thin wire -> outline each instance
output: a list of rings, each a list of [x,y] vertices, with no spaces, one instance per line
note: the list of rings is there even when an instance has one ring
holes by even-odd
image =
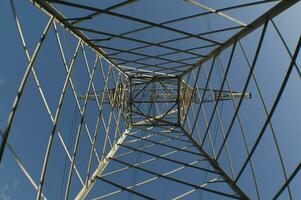
[[[249,149],[248,144],[246,139],[246,135],[244,129],[246,128],[244,128],[239,112],[237,115],[238,121],[242,136],[243,136],[243,140],[245,148],[247,152],[248,155],[249,153]],[[259,198],[260,200],[259,189],[257,182],[255,173],[255,169],[254,169],[252,160],[250,160],[250,164],[252,172],[252,175],[255,186],[257,196],[258,200]],[[223,72],[224,72],[224,69],[223,64],[219,56],[218,55],[218,60],[220,64],[220,66]],[[232,94],[232,90],[228,80],[226,80],[226,83],[229,90]],[[233,102],[234,109],[238,108],[237,107],[236,103],[234,99],[235,98],[231,98],[232,104]],[[238,42],[240,42],[239,40]]]
[[[67,146],[68,149],[70,149],[71,142],[72,140],[72,136],[71,138],[73,131],[74,133],[75,125],[77,120],[76,103],[75,101],[74,104],[74,108],[72,121],[68,135]],[[61,182],[60,199],[63,199],[63,190],[66,180],[66,175],[67,175],[66,173],[68,157],[66,153],[65,157],[64,166],[63,174]]]
[[[276,134],[272,121],[271,122],[270,120],[269,125],[273,138],[277,151],[280,161],[283,173],[284,173],[284,177],[287,181],[287,174],[286,172],[284,163],[280,148],[279,143],[277,139]],[[258,82],[256,77],[254,73],[252,73],[252,78],[254,82],[258,93],[261,101],[261,103],[264,109],[266,116],[268,116],[268,111],[267,106],[265,102],[264,97],[261,90]],[[246,54],[246,51],[240,41],[239,44],[241,48],[245,59],[247,63],[249,68],[250,68],[250,64]],[[290,199],[292,199],[290,187],[288,187],[288,188]]]
[[[133,185],[137,182],[138,174],[139,173],[138,170],[134,170],[133,174],[132,172],[131,185]],[[136,152],[135,161],[135,163],[139,163],[141,160],[141,156],[142,154],[138,152]],[[135,196],[131,193],[128,193],[128,200],[132,200],[134,197]],[[145,146],[145,142],[143,139],[140,143],[140,148],[141,146],[143,147]]]
[[[235,177],[232,160],[231,157],[228,146],[228,144],[226,144],[226,153],[230,168],[232,177],[233,178]],[[221,118],[222,116],[223,115],[219,113],[219,109],[217,107],[217,117],[218,121],[221,131],[222,137],[225,138],[225,134],[224,129]],[[217,71],[216,73],[219,78],[220,83],[221,85],[223,80],[220,67],[217,67],[220,65],[218,65],[219,63],[217,62],[216,65],[217,65],[216,70]],[[213,29],[212,28],[209,18],[208,14],[205,19],[207,23],[206,24],[208,28],[209,31]],[[209,83],[209,88],[211,91],[213,97],[214,97],[214,95],[212,91],[212,88],[210,82]],[[226,86],[228,83],[227,76],[226,78],[225,76]],[[214,36],[212,35],[209,36],[211,37],[209,38],[214,39]],[[218,59],[216,60],[219,61],[220,61],[220,57],[218,56],[217,57]],[[222,100],[222,107],[220,108],[223,108],[223,104],[224,102]],[[216,101],[214,98],[214,101]],[[204,70],[205,72],[205,69]]]

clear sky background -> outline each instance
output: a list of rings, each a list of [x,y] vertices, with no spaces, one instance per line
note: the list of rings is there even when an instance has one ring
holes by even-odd
[[[47,142],[51,128],[51,122],[42,102],[32,75],[31,75],[25,89],[10,135],[9,142],[26,166],[34,180],[38,183]],[[27,61],[17,31],[10,4],[8,0],[0,0],[0,44],[0,129],[5,128],[9,113],[18,88],[27,65]],[[288,84],[272,119],[276,134],[284,160],[287,173],[289,176],[301,159],[301,131],[300,78],[294,69],[289,80]],[[271,107],[290,62],[289,57],[271,24],[269,24],[266,37],[254,73],[260,85],[269,111]],[[65,70],[59,52],[53,29],[51,28],[35,64],[35,68],[49,104],[52,113],[54,115],[65,76]],[[270,129],[268,128],[253,158],[260,189],[262,199],[270,199],[284,182],[282,173]],[[199,8],[189,6],[178,0],[165,0],[159,1],[141,0],[131,6],[118,9],[115,11],[159,22],[178,17],[188,13],[192,14],[201,12]],[[0,199],[6,200],[15,199],[35,199],[35,191],[23,174],[10,153],[6,148],[5,156],[0,166]],[[32,5],[28,0],[16,1],[17,11],[30,54],[32,53],[49,18]],[[244,123],[249,147],[253,145],[266,117],[253,80],[247,89],[252,95],[252,99],[244,101],[240,113]],[[46,177],[45,190],[48,199],[61,199],[61,189],[66,177],[64,149],[56,136]],[[69,85],[58,127],[68,145],[69,151],[72,151],[79,120],[79,114]],[[294,51],[301,32],[300,20],[301,2],[277,17],[275,21],[289,46],[290,52]],[[248,69],[239,46],[233,59],[233,65],[229,73],[228,79],[232,89],[237,91],[241,91],[247,75]],[[234,168],[237,173],[246,157],[243,147],[238,125],[236,121],[229,142],[230,152],[233,156]],[[119,33],[141,27],[139,23],[125,24],[121,23],[118,19],[101,16],[98,24],[92,24],[97,28]],[[88,85],[88,78],[81,51],[72,76],[79,94],[84,94]],[[81,175],[85,178],[90,146],[89,141],[84,129],[76,164]],[[248,23],[268,8],[275,4],[267,4],[249,9],[244,9],[226,12],[230,15],[234,16]],[[188,30],[194,33],[208,31],[209,28],[205,18],[197,19],[184,23],[180,23],[171,26],[179,29]],[[59,27],[67,62],[70,63],[77,41],[68,33]],[[261,28],[242,40],[249,60],[253,59]],[[133,37],[151,38],[155,41],[160,41],[179,36],[153,30],[140,35],[129,35]],[[89,102],[87,115],[85,121],[93,134],[97,115],[97,108],[94,102]],[[254,187],[250,177],[249,169],[239,182],[250,196],[255,199]],[[223,110],[222,117],[223,123],[227,128],[233,113],[233,107],[231,102],[226,102],[218,109]],[[291,184],[294,199],[301,199],[299,188],[301,184],[301,177],[300,172]],[[212,30],[224,26],[229,23],[211,15],[208,17]],[[102,90],[104,86],[101,71],[97,68],[94,83],[97,90]],[[131,48],[139,45],[120,40],[114,40],[103,44],[124,46]],[[185,42],[169,44],[179,48],[189,48],[194,46],[197,41],[191,40]],[[231,31],[227,34],[217,34],[210,37],[222,42],[236,31]],[[212,1],[209,5],[215,8],[231,5],[228,1]],[[112,1],[91,1],[90,4],[105,8],[111,5]],[[71,198],[80,190],[80,182],[74,177],[75,183],[71,188]],[[211,84],[214,89],[218,89],[221,83],[215,70]],[[86,48],[89,65],[91,71],[95,58],[93,52]],[[164,190],[157,185],[155,189],[164,197],[164,192],[172,190],[181,190],[181,186]],[[102,194],[112,188],[101,183],[92,194],[102,189]],[[226,67],[230,48],[221,55],[221,60]],[[206,79],[203,73],[198,80],[199,87],[203,87]],[[106,106],[104,114],[105,123],[108,123],[110,109]],[[204,105],[209,117],[213,105]],[[199,122],[202,136],[205,127],[202,118]],[[196,192],[186,199],[197,199],[200,194]],[[71,10],[60,8],[67,15],[73,15]],[[108,71],[108,64],[102,60],[104,71]],[[222,159],[221,164],[229,172],[228,166]],[[100,136],[98,146],[102,145],[104,136]],[[204,65],[208,73],[210,65],[210,61]],[[286,190],[280,199],[288,199]],[[119,178],[128,179],[127,174],[122,174]],[[213,49],[208,48],[199,53],[206,53]],[[297,64],[301,66],[300,54],[297,59]],[[110,88],[114,87],[114,81],[110,79]],[[130,159],[137,160],[145,158],[137,156]],[[117,163],[111,165],[112,169],[118,167]],[[241,1],[231,1],[234,5]],[[216,127],[216,119],[211,127]],[[115,128],[113,122],[111,134]],[[206,150],[210,151],[209,146],[205,146]],[[129,194],[128,199],[135,198]],[[83,10],[77,14],[85,14]],[[96,159],[92,168],[96,167]],[[147,51],[154,53],[155,49]],[[104,129],[101,124],[100,132]],[[153,168],[160,168],[159,164]],[[140,174],[140,178],[147,176]],[[114,75],[118,77],[117,70]],[[162,53],[162,49],[156,51]]]

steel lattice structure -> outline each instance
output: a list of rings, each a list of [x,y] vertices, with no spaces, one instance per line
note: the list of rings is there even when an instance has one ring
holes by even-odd
[[[50,199],[216,199],[299,199],[301,159],[293,153],[300,150],[300,138],[288,132],[297,132],[300,122],[293,123],[301,103],[290,99],[298,99],[296,92],[301,87],[291,87],[301,80],[300,64],[301,30],[297,27],[289,27],[285,30],[280,26],[300,18],[301,2],[294,0],[224,1],[173,0],[167,1],[129,0],[104,2],[77,0],[30,0],[24,1],[6,0],[4,8],[10,16],[4,28],[9,34],[1,37],[11,41],[17,41],[18,47],[6,46],[8,57],[3,56],[1,63],[12,66],[21,62],[25,68],[12,70],[18,85],[8,86],[17,90],[14,100],[1,91],[11,105],[3,104],[8,115],[7,123],[0,129],[2,137],[0,151],[1,164],[15,166],[16,176],[22,177],[29,187],[23,185],[19,193],[27,194],[25,198]],[[289,114],[296,112],[291,118],[282,113],[293,107]],[[282,120],[290,120],[287,124],[281,125]],[[6,174],[0,170],[1,178]]]

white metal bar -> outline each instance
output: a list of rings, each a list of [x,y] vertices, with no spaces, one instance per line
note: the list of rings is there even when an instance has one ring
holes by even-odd
[[[197,2],[194,0],[183,0],[190,3],[196,6],[212,13],[214,13],[227,19],[241,26],[247,26],[247,24],[239,20],[224,13],[216,10],[199,2]]]
[[[94,185],[96,181],[96,177],[100,175],[104,170],[108,164],[109,162],[109,158],[113,156],[117,151],[119,147],[118,143],[119,144],[122,143],[126,137],[126,134],[130,132],[128,129],[127,129],[113,146],[109,153],[106,156],[99,164],[97,168],[91,177],[88,182],[81,190],[78,194],[75,199],[77,200],[81,200],[85,198]]]
[[[50,17],[50,18],[44,29],[40,39],[38,43],[35,48],[34,52],[27,66],[26,70],[24,74],[17,92],[17,94],[14,101],[8,118],[7,125],[4,131],[4,135],[1,143],[0,150],[0,163],[4,152],[6,143],[8,139],[11,127],[21,98],[23,93],[30,74],[34,65],[34,63],[37,57],[44,42],[48,32],[54,19],[54,17]]]

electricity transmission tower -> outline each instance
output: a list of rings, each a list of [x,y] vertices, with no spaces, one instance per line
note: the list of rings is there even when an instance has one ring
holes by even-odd
[[[300,156],[293,154],[300,149],[300,136],[292,134],[299,131],[299,123],[293,121],[298,117],[300,105],[296,92],[301,77],[299,52],[301,44],[300,28],[291,24],[295,23],[300,15],[301,4],[296,0],[234,1],[168,0],[157,1],[137,0],[109,1],[33,0],[21,1],[7,0],[2,4],[7,17],[3,35],[3,42],[16,41],[3,48],[8,49],[5,55],[13,55],[16,59],[4,55],[1,62],[9,67],[4,72],[19,81],[17,86],[7,86],[9,91],[14,89],[18,93],[13,100],[8,95],[1,108],[8,114],[7,122],[1,130],[0,160],[3,167],[0,177],[16,171],[11,177],[3,179],[7,186],[14,176],[21,184],[14,188],[14,199],[147,199],[300,199]],[[21,69],[11,68],[22,64],[27,67]],[[6,198],[6,189],[0,191]]]

